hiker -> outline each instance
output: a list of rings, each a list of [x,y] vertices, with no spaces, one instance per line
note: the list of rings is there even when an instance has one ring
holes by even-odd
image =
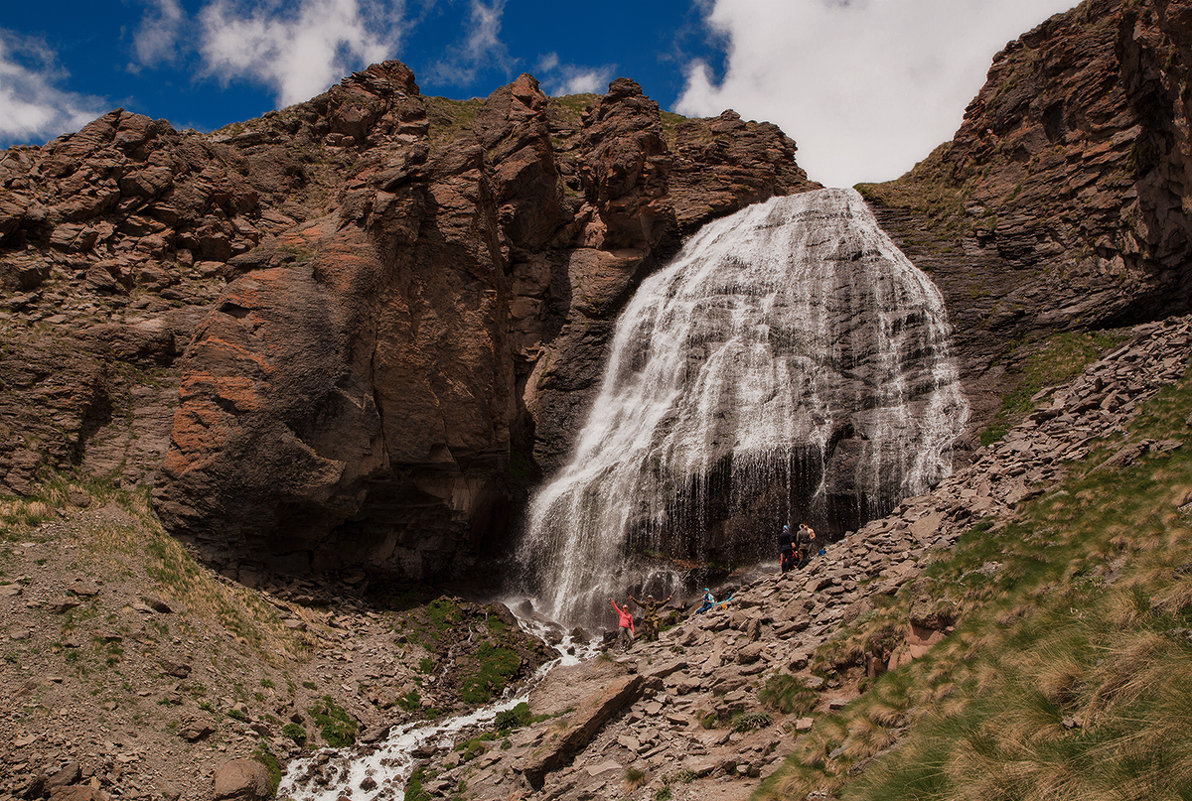
[[[796,565],[795,539],[789,524],[784,525],[778,537],[778,542],[780,550],[780,568],[782,573],[786,573]]]
[[[643,609],[643,637],[649,641],[657,641],[660,628],[658,614],[659,608],[666,605],[673,597],[673,593],[662,601],[656,601],[653,595],[648,595],[645,603],[630,595],[629,599]]]
[[[716,606],[716,600],[709,588],[705,587],[703,591],[702,605],[696,610],[695,614],[702,614]]]
[[[618,607],[614,600],[610,596],[609,600],[618,615],[618,631],[617,642],[621,643],[623,651],[628,651],[632,644],[635,634],[633,615],[628,610],[628,602],[626,602],[624,608]]]
[[[802,522],[795,536],[796,557],[796,567],[801,570],[808,562],[810,558],[811,545],[817,537],[814,530]]]

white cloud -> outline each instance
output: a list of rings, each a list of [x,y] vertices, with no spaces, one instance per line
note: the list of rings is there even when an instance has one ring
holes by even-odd
[[[102,113],[101,99],[59,89],[59,83],[68,76],[56,65],[57,55],[42,43],[0,29],[0,143],[8,144],[44,141],[66,132],[78,129]]]
[[[176,62],[179,55],[179,37],[186,14],[177,0],[150,0],[146,4],[146,11],[134,35],[133,50],[139,64],[149,66]]]
[[[271,86],[280,105],[289,105],[319,94],[350,71],[391,57],[397,51],[402,3],[371,3],[366,0],[303,0],[295,7],[275,1],[263,7],[234,0],[215,0],[199,12],[200,32],[199,50],[208,73],[225,81],[240,78]]]
[[[536,67],[536,75],[547,94],[554,96],[587,93],[604,93],[614,76],[615,65],[603,65],[595,67],[561,63],[557,53],[552,52],[540,57]]]
[[[430,81],[464,86],[473,83],[480,69],[495,66],[510,74],[514,63],[500,37],[505,0],[494,0],[487,5],[481,0],[469,0],[469,15],[468,32],[462,48],[451,57],[432,65],[427,71]]]
[[[895,178],[907,170],[958,129],[965,107],[982,85],[993,55],[1008,42],[1054,13],[1071,7],[1076,0],[753,0],[714,0],[705,22],[727,49],[724,78],[717,83],[706,64],[697,60],[688,65],[686,87],[675,107],[681,114],[711,116],[731,106],[747,118],[770,120],[780,126],[799,143],[799,161],[812,177],[832,186]]]

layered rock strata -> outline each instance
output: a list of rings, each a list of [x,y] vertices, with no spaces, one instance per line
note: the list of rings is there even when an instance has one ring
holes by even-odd
[[[710,121],[664,116],[632,80],[618,79],[605,97],[548,99],[528,75],[479,102],[422,98],[408,68],[390,61],[358,73],[314,100],[206,135],[174,131],[167,123],[117,111],[45,147],[7,150],[0,168],[0,281],[5,286],[4,350],[0,355],[0,480],[7,491],[29,492],[42,471],[72,466],[134,484],[161,476],[157,509],[168,526],[222,560],[301,571],[361,563],[406,577],[442,575],[502,538],[524,485],[568,449],[571,426],[590,401],[613,318],[637,282],[675,248],[683,231],[771,195],[814,187],[794,161],[795,144],[772,124],[744,122],[730,112]]]
[[[1063,330],[1130,324],[1188,310],[1192,296],[1185,263],[1192,241],[1192,132],[1189,128],[1189,76],[1192,65],[1192,4],[1184,0],[1087,0],[1069,12],[1055,16],[1010,44],[995,57],[985,85],[969,106],[957,135],[904,177],[888,184],[862,186],[884,227],[917,266],[929,273],[946,296],[977,421],[987,419],[1000,400],[1003,357],[1009,344]]]

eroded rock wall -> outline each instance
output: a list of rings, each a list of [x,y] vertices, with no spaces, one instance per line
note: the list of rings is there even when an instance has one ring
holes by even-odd
[[[550,99],[528,75],[476,102],[423,98],[408,68],[391,61],[358,73],[312,101],[207,135],[175,131],[166,123],[117,111],[42,148],[11,149],[0,164],[0,265],[6,304],[0,423],[15,435],[0,444],[0,479],[8,491],[27,492],[44,470],[74,466],[131,483],[157,479],[157,508],[166,526],[230,568],[332,569],[358,563],[401,577],[444,576],[503,538],[526,485],[564,453],[600,373],[612,321],[638,281],[677,248],[681,232],[761,198],[816,187],[794,163],[795,144],[773,125],[743,122],[730,112],[713,121],[664,116],[632,80],[618,79],[605,97]]]
[[[1192,285],[1185,265],[1192,240],[1192,143],[1189,139],[1189,71],[1192,66],[1192,4],[1184,0],[1088,0],[1067,13],[1057,15],[1012,43],[995,57],[985,85],[969,106],[957,135],[904,177],[888,184],[862,186],[883,225],[916,265],[930,273],[947,298],[978,428],[997,410],[1002,386],[1002,364],[1008,345],[1062,330],[1117,326],[1186,311],[1192,301]]]

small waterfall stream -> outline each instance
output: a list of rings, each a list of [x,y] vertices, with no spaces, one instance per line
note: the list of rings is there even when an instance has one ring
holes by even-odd
[[[607,598],[637,587],[665,590],[673,571],[643,554],[681,550],[696,558],[727,553],[743,558],[769,556],[777,526],[797,513],[831,514],[828,501],[847,497],[858,520],[885,513],[903,496],[918,494],[951,471],[951,445],[968,416],[949,351],[949,330],[939,290],[892,243],[855,190],[828,189],[757,204],[701,228],[669,266],[645,280],[619,319],[602,387],[568,464],[534,496],[518,559],[536,579],[539,609],[568,625],[608,619]],[[740,512],[736,529],[722,519]]]
[[[324,748],[290,763],[276,793],[277,798],[299,801],[335,801],[341,798],[357,798],[364,791],[372,798],[400,798],[414,769],[419,752],[449,751],[462,732],[491,726],[500,714],[528,701],[530,691],[556,667],[576,664],[595,655],[594,643],[573,640],[568,634],[554,646],[560,656],[541,665],[530,679],[521,683],[518,692],[509,688],[503,697],[467,713],[430,721],[416,721],[393,727],[382,742],[373,747]],[[518,624],[527,634],[545,640],[545,627],[533,619],[519,618]]]

